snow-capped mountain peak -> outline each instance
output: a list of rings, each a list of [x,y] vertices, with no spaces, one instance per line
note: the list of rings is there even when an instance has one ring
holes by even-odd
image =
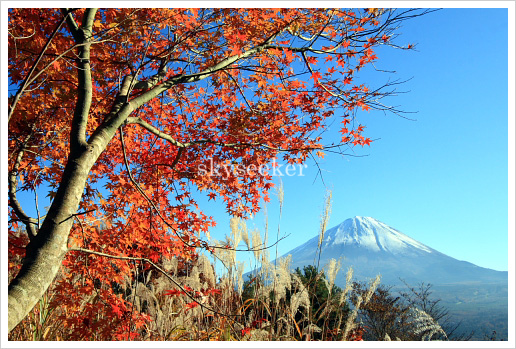
[[[326,231],[324,239],[323,248],[332,247],[336,247],[340,245],[355,245],[376,252],[382,251],[397,254],[403,254],[416,249],[428,253],[432,253],[432,249],[421,243],[379,221],[370,217],[365,217],[357,216],[348,219],[337,226]]]

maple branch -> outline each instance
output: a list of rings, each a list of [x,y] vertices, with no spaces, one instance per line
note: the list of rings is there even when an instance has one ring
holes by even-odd
[[[38,195],[36,185],[36,183],[37,179],[43,170],[42,168],[36,175],[34,180],[33,181],[32,185],[34,193],[34,198],[36,211],[37,217],[37,226],[39,230],[41,220],[41,216],[40,214],[38,200],[39,202]]]
[[[84,14],[83,22],[80,28],[76,30],[76,25],[74,28],[74,23],[70,23],[72,32],[75,32],[74,37],[77,43],[85,44],[79,48],[77,63],[78,75],[78,93],[76,105],[70,133],[70,147],[71,151],[83,149],[87,146],[86,133],[87,122],[92,100],[93,90],[90,61],[90,52],[91,40],[93,36],[92,28],[94,19],[97,9],[87,8]]]
[[[285,239],[290,236],[290,234],[286,234],[286,235],[277,238],[276,242],[273,243],[269,245],[265,245],[262,242],[259,246],[263,245],[262,247],[256,247],[244,249],[239,249],[235,247],[234,248],[230,247],[213,245],[208,246],[213,249],[231,250],[237,252],[250,252],[261,251],[269,249],[278,245],[280,241],[284,240]]]
[[[322,87],[325,91],[334,97],[339,99],[346,103],[348,103],[348,101],[340,95],[338,95],[329,90],[327,87],[320,83],[317,84]],[[301,52],[303,59],[308,69],[313,76],[314,72],[311,67],[310,64],[307,59],[306,54],[305,52]]]
[[[167,65],[166,65],[168,60],[162,59],[157,73],[146,80],[140,81],[135,81],[134,88],[135,89],[147,90],[151,89],[155,86],[162,80],[165,78],[167,70]]]
[[[150,132],[159,137],[167,141],[175,146],[182,148],[186,148],[184,147],[188,146],[176,140],[169,135],[160,131],[160,130],[153,126],[148,123],[142,119],[138,117],[129,117],[125,120],[124,125],[131,124],[137,124],[141,126]]]
[[[174,159],[171,165],[168,166],[175,170],[175,167],[178,163],[183,153],[185,148],[181,147],[178,150],[178,151],[175,158]]]
[[[139,96],[130,101],[132,103],[134,108],[138,107],[146,103],[165,91],[178,84],[196,82],[204,79],[212,75],[217,72],[225,69],[238,61],[246,58],[265,49],[284,29],[279,31],[278,31],[270,36],[262,43],[240,54],[228,57],[213,66],[207,68],[200,72],[192,74],[178,74],[171,77],[162,84],[151,89]]]
[[[36,79],[51,67],[52,67],[55,62],[62,58],[75,59],[66,55],[66,54],[75,49],[83,46],[87,44],[89,45],[94,44],[98,44],[110,41],[109,38],[105,40],[99,40],[94,42],[86,43],[76,44],[71,47],[67,49],[62,53],[58,55],[56,54],[47,54],[43,56],[49,56],[56,57],[40,70],[31,78],[27,80],[26,86],[24,90],[20,92],[20,91],[16,94],[20,93],[19,99],[24,92],[31,91],[35,89],[27,90],[28,86],[33,83]],[[23,50],[33,54],[34,52],[25,49]],[[12,110],[10,112],[14,111],[14,101],[13,103]],[[60,81],[58,80],[46,80],[49,81]],[[64,80],[64,81],[72,83],[71,81]],[[17,104],[16,95],[15,100]],[[40,83],[41,84],[44,82]]]
[[[79,27],[74,19],[71,15],[69,15],[71,12],[69,8],[61,8],[61,11],[65,17],[68,26],[71,33],[75,40],[76,41],[80,41],[79,31]]]
[[[235,85],[238,89],[242,97],[251,111],[253,112],[256,110],[254,109],[253,109],[249,102],[245,96],[245,95],[237,80],[230,74],[226,71],[225,70],[226,75],[233,81]]]
[[[25,148],[31,136],[30,133],[26,138],[17,156],[16,161],[13,168],[9,173],[8,186],[9,184],[9,205],[14,211],[17,216],[25,225],[29,240],[33,240],[37,234],[37,232],[34,226],[37,225],[39,229],[38,221],[28,216],[27,215],[22,208],[21,205],[17,199],[16,192],[17,182],[17,178],[19,171],[19,167],[24,154]]]
[[[32,66],[28,74],[24,80],[22,84],[18,90],[10,107],[8,113],[8,124],[10,120],[13,112],[21,96],[29,84],[29,80],[31,76],[34,72],[37,66],[41,60],[45,52],[50,45],[50,44],[55,37],[59,31],[62,25],[68,17],[71,17],[71,12],[68,12],[61,20],[56,27],[37,58],[35,62]]]
[[[122,128],[119,130],[125,167],[128,172],[129,178],[132,183],[137,189],[140,193],[149,203],[156,212],[165,225],[167,225],[182,242],[188,247],[195,248],[196,246],[190,244],[182,238],[175,228],[163,217],[160,211],[135,180],[132,175],[129,166],[125,149],[125,145]],[[234,249],[234,251],[241,252],[250,252],[259,251],[263,250],[268,249],[276,245],[282,240],[289,236],[288,234],[278,240],[274,243],[270,245],[259,248],[247,249]],[[207,248],[218,249],[232,249],[227,247],[215,246],[208,246],[207,244],[203,247]],[[178,160],[184,147],[180,147],[179,151],[174,162],[173,167],[177,163],[176,160]]]
[[[262,51],[266,45],[267,45],[285,29],[283,29],[271,35],[261,44],[239,55],[231,56],[225,59],[211,67],[207,68],[201,72],[187,75],[183,74],[177,74],[171,77],[161,84],[147,90],[145,92],[126,103],[120,103],[117,107],[116,111],[112,111],[110,117],[105,119],[103,123],[94,131],[88,143],[91,144],[99,142],[104,144],[110,139],[121,125],[131,123],[138,123],[152,133],[165,137],[166,135],[151,125],[138,118],[129,117],[130,113],[172,87],[179,84],[199,81],[208,77],[217,72],[227,68],[235,62],[248,57],[255,53]],[[165,139],[176,145],[181,147],[181,143],[168,136]],[[157,83],[162,77],[159,73],[152,78],[157,78]],[[163,64],[161,69],[165,70]],[[119,96],[123,96],[120,92]]]
[[[63,168],[65,167],[64,165],[56,161],[55,161],[49,157],[43,155],[34,151],[27,149],[25,149],[25,152],[31,153],[36,155],[42,158]]]
[[[60,224],[70,219],[70,218],[74,218],[78,216],[86,214],[92,212],[96,211],[96,209],[91,209],[86,211],[80,212],[78,212],[69,216],[69,217],[58,223]]]
[[[176,140],[172,137],[165,133],[138,117],[128,117],[124,123],[125,125],[132,124],[138,124],[153,134],[163,139],[180,148],[186,148],[195,145],[210,144],[230,148],[242,149],[244,148],[259,147],[280,152],[309,151],[322,149],[319,147],[291,148],[284,148],[271,146],[263,143],[257,142],[250,143],[246,142],[225,143],[208,139],[187,142],[183,143]],[[337,147],[332,145],[327,148]],[[177,163],[176,159],[174,162]]]

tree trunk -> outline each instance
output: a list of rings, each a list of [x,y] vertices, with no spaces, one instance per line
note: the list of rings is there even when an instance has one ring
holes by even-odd
[[[79,206],[89,172],[102,150],[97,146],[90,145],[77,156],[71,155],[64,170],[62,180],[48,213],[38,233],[26,247],[26,255],[21,270],[8,287],[8,323],[10,332],[30,312],[48,288],[58,272],[68,248],[67,244],[69,233]]]
[[[64,15],[76,43],[80,45],[78,49],[77,68],[79,86],[77,90],[77,101],[71,125],[70,140],[70,152],[58,190],[44,221],[36,236],[32,238],[26,249],[26,255],[20,271],[8,287],[8,330],[10,331],[29,313],[51,284],[58,272],[68,248],[67,244],[69,235],[78,209],[90,170],[115,133],[121,122],[104,127],[94,141],[86,142],[86,130],[92,95],[92,87],[90,61],[90,48],[92,37],[92,27],[97,9],[89,8],[84,13],[82,25],[79,27],[67,9],[63,10]]]

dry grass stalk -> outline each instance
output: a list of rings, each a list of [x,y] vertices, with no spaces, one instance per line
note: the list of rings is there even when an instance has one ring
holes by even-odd
[[[252,236],[252,247],[255,259],[257,261],[259,260],[262,252],[260,249],[263,247],[260,233],[258,229],[254,229],[251,234]]]
[[[329,191],[328,192],[325,199],[325,203],[322,215],[321,216],[320,228],[318,244],[318,249],[320,249],[323,241],[324,239],[324,235],[327,229],[327,225],[328,225],[331,212],[331,205],[332,193],[333,192]]]
[[[243,278],[243,274],[245,267],[245,263],[241,262],[237,262],[237,266],[235,276],[237,287],[238,294],[241,295],[243,290],[244,279]]]

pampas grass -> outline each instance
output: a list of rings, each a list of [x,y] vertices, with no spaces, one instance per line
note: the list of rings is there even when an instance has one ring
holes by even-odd
[[[162,266],[168,275],[164,275],[157,270],[147,270],[135,268],[133,276],[129,275],[120,287],[121,295],[135,312],[144,313],[151,319],[140,332],[139,340],[204,340],[273,341],[316,340],[359,340],[357,329],[362,329],[359,317],[361,308],[370,302],[380,282],[379,276],[370,284],[366,292],[350,300],[353,289],[353,269],[349,268],[346,273],[346,285],[341,289],[335,288],[335,283],[341,270],[341,261],[333,259],[319,272],[317,260],[315,280],[304,283],[300,276],[291,272],[291,257],[274,259],[274,263],[270,261],[270,252],[266,247],[268,236],[268,222],[266,218],[264,235],[257,229],[253,229],[250,234],[245,220],[235,217],[230,219],[229,234],[223,241],[212,241],[215,248],[213,257],[202,254],[195,260],[190,261],[186,273],[181,269],[177,259],[164,260]],[[59,326],[58,315],[63,315],[58,308],[49,309],[48,294],[36,308],[9,336],[9,340],[66,340],[73,337]],[[422,310],[413,308],[411,314],[410,330],[422,336],[422,340],[447,339],[446,334],[435,320]],[[320,224],[318,251],[320,257],[331,211],[332,195],[329,191],[325,198]],[[254,266],[255,271],[249,280],[244,280],[245,264],[236,259],[236,249],[242,241],[254,259],[248,266]],[[313,310],[315,287],[321,277],[328,296],[317,311]],[[284,191],[281,182],[277,192],[280,213],[284,202]],[[93,294],[82,301],[90,305],[100,302],[99,297]],[[216,262],[221,261],[224,267],[222,274],[217,276]],[[113,340],[97,334],[91,340]],[[384,340],[391,340],[390,334],[386,334]]]

